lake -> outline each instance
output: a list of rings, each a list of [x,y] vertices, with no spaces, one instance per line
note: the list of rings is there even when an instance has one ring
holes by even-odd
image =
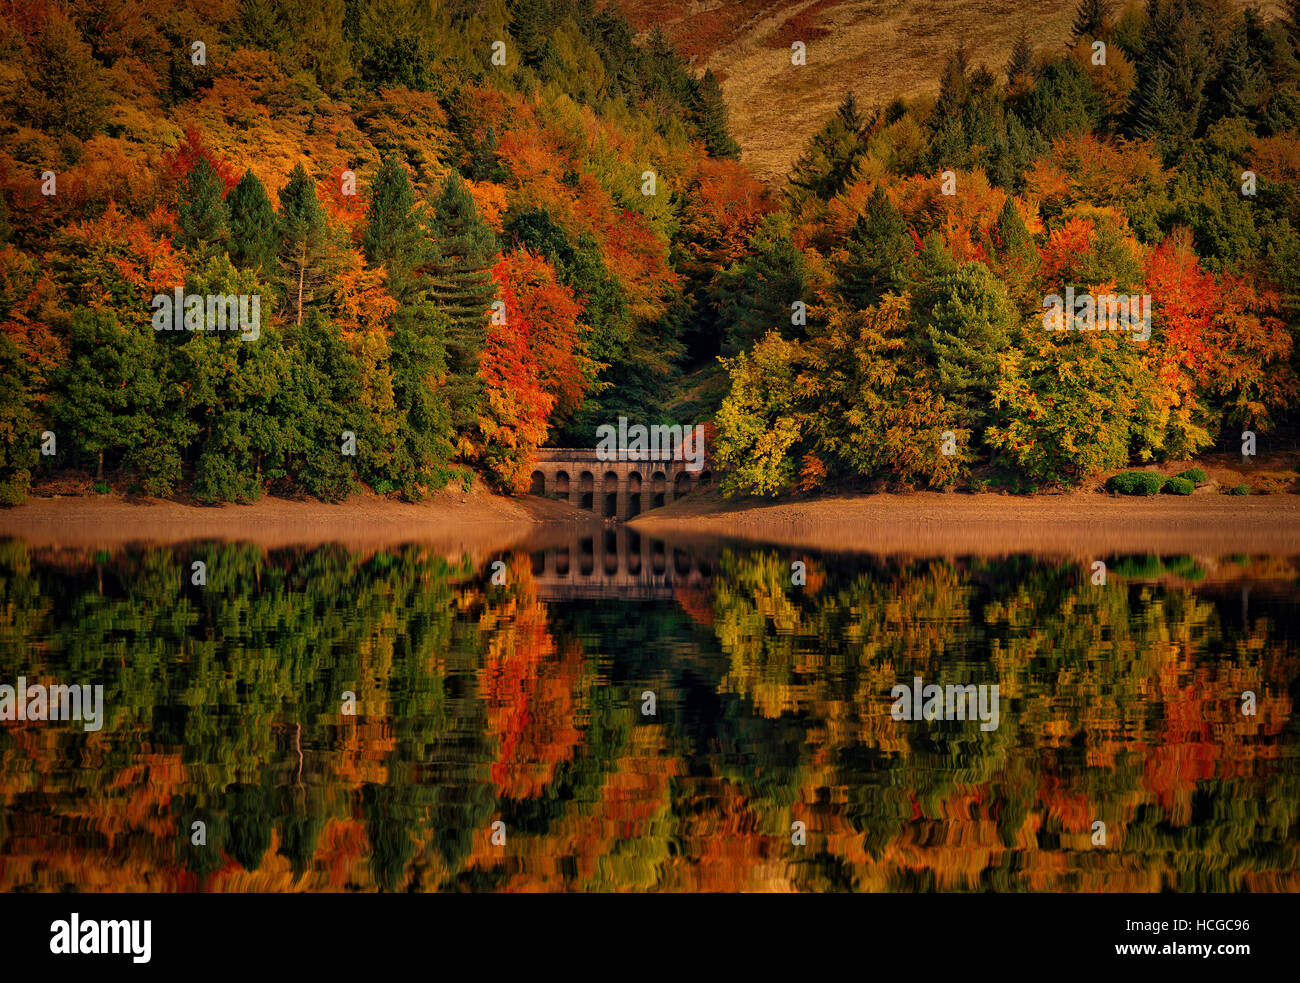
[[[0,542],[0,685],[103,687],[102,726],[94,731],[76,719],[17,719],[15,691],[0,725],[0,891],[1089,891],[1295,891],[1300,888],[1300,790],[1298,560],[1287,556],[1105,555],[1105,570],[1066,556],[894,557],[691,540],[664,542],[611,526],[557,531],[508,551],[449,556],[419,544],[368,552],[333,545],[269,550],[252,543],[203,542],[94,551]]]

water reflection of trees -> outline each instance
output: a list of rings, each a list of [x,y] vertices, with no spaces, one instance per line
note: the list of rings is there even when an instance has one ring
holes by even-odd
[[[0,889],[160,890],[711,889],[1296,890],[1297,880],[1296,627],[1276,612],[1242,620],[1183,563],[1133,564],[1095,588],[1077,565],[1034,561],[812,561],[805,587],[791,585],[790,558],[774,550],[722,551],[708,596],[626,603],[541,603],[526,553],[508,558],[507,586],[493,586],[478,565],[413,548],[362,556],[333,548],[269,553],[245,544],[127,551],[111,555],[40,554],[13,542],[0,547],[0,678],[103,683],[108,719],[98,734],[63,723],[0,726]],[[897,723],[890,715],[889,688],[919,675],[927,682],[1000,685],[1000,727],[988,733],[971,722]],[[207,562],[208,586],[189,586],[190,562]],[[1243,690],[1259,694],[1258,716],[1238,712]],[[1091,846],[1091,823],[1107,823],[1108,846]],[[657,715],[640,714],[642,690],[656,692]],[[807,847],[790,844],[793,821],[807,824]],[[207,847],[190,844],[192,823],[206,823]],[[506,846],[489,842],[494,819],[506,824]],[[357,716],[341,713],[343,692],[356,693]]]

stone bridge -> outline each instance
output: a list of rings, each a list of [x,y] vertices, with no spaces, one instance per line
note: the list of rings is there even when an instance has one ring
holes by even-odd
[[[650,509],[664,506],[689,492],[694,488],[712,483],[712,474],[707,465],[698,472],[688,471],[686,461],[679,451],[672,457],[647,454],[642,460],[600,460],[594,448],[539,448],[529,493],[561,500],[605,518],[626,520]]]

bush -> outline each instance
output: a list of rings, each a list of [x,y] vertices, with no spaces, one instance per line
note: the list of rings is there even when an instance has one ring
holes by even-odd
[[[108,494],[111,492],[111,488],[105,481],[96,481],[93,486],[94,492],[101,495]]]
[[[1193,481],[1183,477],[1176,476],[1166,479],[1161,488],[1161,492],[1166,494],[1187,495],[1191,495],[1195,488]]]
[[[1205,483],[1208,479],[1208,475],[1203,469],[1196,467],[1181,472],[1174,476],[1175,478],[1186,479],[1197,485]]]
[[[1107,490],[1124,495],[1154,495],[1160,491],[1165,481],[1164,477],[1155,472],[1143,471],[1128,471],[1114,475],[1106,483]]]
[[[1228,490],[1226,493],[1232,495],[1248,495],[1250,492],[1249,485],[1242,483]]]

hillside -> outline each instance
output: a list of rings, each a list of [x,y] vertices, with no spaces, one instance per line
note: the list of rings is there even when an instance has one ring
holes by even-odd
[[[945,60],[957,43],[968,44],[973,64],[985,63],[996,72],[1004,66],[1014,41],[1023,30],[1038,50],[1058,55],[1064,47],[1077,3],[1072,0],[746,0],[680,4],[666,0],[616,0],[636,29],[648,33],[659,27],[697,73],[711,68],[720,80],[733,132],[743,150],[743,161],[764,181],[777,185],[785,178],[807,140],[833,111],[847,90],[853,89],[863,105],[885,104],[894,98],[936,94]],[[807,65],[798,68],[790,63],[791,44],[798,39],[807,45]],[[1277,3],[1237,3],[1271,13],[1281,6]]]

